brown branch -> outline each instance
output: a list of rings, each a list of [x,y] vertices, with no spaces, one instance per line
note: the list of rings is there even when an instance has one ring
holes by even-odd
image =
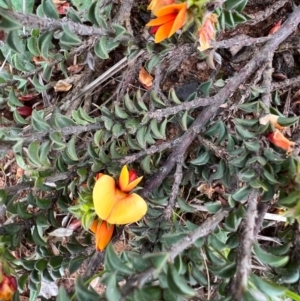
[[[295,29],[300,21],[300,7],[299,5],[277,32],[273,35],[271,40],[267,42],[260,52],[252,58],[247,65],[229,81],[226,86],[215,95],[209,98],[211,101],[211,105],[203,109],[187,132],[182,137],[180,145],[169,156],[166,162],[155,175],[146,182],[143,194],[148,197],[154,189],[160,185],[165,177],[171,172],[177,161],[177,156],[182,156],[185,152],[196,136],[206,124],[209,120],[217,111],[222,103],[238,89],[239,85],[245,81],[257,68],[266,62],[269,56],[270,52],[274,52],[280,43],[286,39]],[[181,110],[181,105],[174,107],[172,114],[169,109],[159,110],[159,112],[151,118],[161,118],[166,115],[168,116]],[[191,108],[201,106],[203,101],[202,97],[191,102]]]
[[[25,190],[31,189],[34,185],[34,181],[29,181],[25,182],[19,183],[13,186],[8,187],[4,187],[4,188],[10,195],[15,194],[17,194],[24,191]],[[56,181],[65,180],[69,178],[72,178],[73,171],[70,172],[54,174],[50,176],[45,178],[45,183],[48,182],[55,183]]]
[[[270,6],[266,7],[261,11],[252,15],[252,14],[247,16],[251,18],[251,20],[246,22],[246,24],[249,24],[254,25],[266,19],[271,15],[277,11],[287,3],[290,1],[288,0],[278,0],[274,2],[276,3],[272,3]]]
[[[274,53],[270,51],[270,55],[267,62],[266,67],[264,71],[263,76],[262,88],[266,89],[265,90],[262,95],[262,101],[267,108],[270,108],[272,100],[271,94],[272,78],[272,74],[274,70],[272,67],[272,62]]]
[[[230,294],[233,296],[233,301],[239,301],[243,299],[242,296],[244,291],[247,290],[248,284],[248,278],[251,272],[251,258],[252,246],[255,239],[254,232],[255,226],[255,222],[257,211],[257,199],[260,193],[256,190],[252,190],[249,195],[247,204],[248,204],[247,210],[245,218],[244,223],[241,224],[242,231],[242,236],[240,242],[237,253],[237,269]]]
[[[114,31],[106,30],[91,26],[89,26],[74,22],[70,20],[56,20],[49,18],[42,18],[35,15],[30,14],[26,14],[1,8],[0,13],[7,16],[12,18],[28,29],[31,28],[37,28],[41,29],[45,31],[50,31],[61,30],[65,24],[72,32],[81,36],[114,36]]]
[[[290,79],[287,79],[281,82],[275,83],[272,84],[271,91],[275,91],[275,90],[287,88],[287,87],[292,86],[296,84],[298,85],[300,81],[300,76],[295,77]]]
[[[165,207],[164,212],[163,216],[165,220],[170,220],[175,206],[176,200],[182,180],[183,175],[182,171],[183,167],[182,165],[184,161],[184,157],[180,157],[182,158],[177,158],[179,159],[177,163],[176,170],[174,176],[174,182],[172,188],[172,189],[166,208]]]
[[[229,213],[229,209],[222,209],[217,213],[213,216],[209,217],[195,230],[186,235],[181,241],[174,245],[168,253],[168,257],[169,261],[172,261],[181,253],[187,248],[194,244],[196,240],[202,237],[205,237],[214,231],[219,224]],[[157,276],[157,270],[154,268],[150,268],[139,274],[135,275],[127,281],[125,285],[120,288],[121,296],[122,294],[121,301],[126,300],[127,296],[131,294],[135,288],[142,287],[144,283],[153,279]]]
[[[270,202],[259,202],[257,206],[257,216],[255,224],[254,235],[256,237],[260,231],[262,224],[264,220],[265,215],[270,207]]]
[[[146,149],[134,154],[126,156],[124,158],[116,160],[117,161],[122,165],[128,164],[134,162],[147,155],[152,155],[156,153],[164,151],[164,150],[172,148],[180,144],[181,140],[182,140],[181,137],[171,141],[165,142],[158,145],[153,145],[147,149]]]
[[[70,126],[60,129],[50,130],[45,132],[37,133],[33,133],[29,136],[25,134],[19,136],[19,138],[24,138],[23,143],[26,145],[36,140],[41,141],[48,137],[52,132],[60,132],[63,136],[78,135],[85,132],[95,131],[103,127],[100,123],[92,123],[94,124],[82,125]]]
[[[242,48],[242,47],[246,46],[250,46],[255,44],[264,43],[270,40],[272,38],[271,34],[270,36],[255,38],[249,36],[244,34],[242,34],[228,40],[216,41],[212,41],[211,45],[216,49],[221,48],[229,48],[234,46],[238,46]]]

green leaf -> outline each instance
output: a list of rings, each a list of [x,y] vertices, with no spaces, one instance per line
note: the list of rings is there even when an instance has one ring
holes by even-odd
[[[24,49],[23,44],[20,38],[19,37],[18,32],[17,30],[13,30],[8,33],[6,40],[7,45],[13,50],[16,52],[21,54],[23,49]]]
[[[253,248],[253,250],[257,257],[265,264],[267,264],[273,267],[278,268],[284,266],[288,263],[289,259],[289,256],[277,256],[267,252],[262,249],[261,248],[258,243],[254,243]]]
[[[88,20],[92,22],[92,24],[105,29],[107,28],[107,25],[103,16],[100,11],[99,6],[100,1],[94,1],[90,6],[87,14]]]
[[[81,44],[82,42],[82,41],[79,37],[79,36],[72,32],[67,25],[62,25],[63,31],[63,33],[60,39],[60,42],[68,46],[77,46]]]
[[[9,93],[8,100],[8,105],[11,107],[17,106],[21,107],[25,105],[17,99],[19,98],[16,97],[13,89],[11,89]]]
[[[51,268],[55,270],[57,270],[61,268],[63,260],[63,256],[55,256],[51,258],[50,259],[48,263]]]
[[[236,192],[232,195],[232,198],[236,201],[240,202],[245,200],[248,196],[248,193],[249,195],[251,189],[250,187],[246,185],[247,186],[245,186],[241,188]]]
[[[76,257],[71,260],[69,264],[69,273],[72,274],[78,270],[82,265],[84,261],[87,258],[84,256],[78,256],[80,257]]]
[[[85,285],[81,276],[78,276],[76,280],[75,290],[76,294],[76,299],[79,301],[92,301],[99,300],[99,295],[91,288],[90,288],[86,285]]]
[[[163,267],[167,262],[168,258],[169,258],[168,253],[164,253],[163,252],[159,253],[148,253],[143,256],[143,258],[150,260],[153,266],[158,270],[162,269]]]
[[[116,40],[120,37],[126,33],[126,28],[125,28],[122,26],[118,24],[113,24],[112,26],[115,31],[116,34],[115,39]]]
[[[142,149],[145,149],[146,147],[146,141],[145,137],[147,129],[147,127],[145,126],[143,126],[139,128],[137,132],[136,137],[137,142]]]
[[[279,116],[278,120],[276,121],[282,126],[288,127],[298,122],[299,121],[299,117],[289,117],[291,118],[283,117]]]
[[[51,41],[53,36],[53,32],[51,30],[50,32],[46,32],[40,35],[39,39],[38,40],[38,48],[41,56],[46,59],[51,57],[51,55],[49,55],[49,49],[52,44]]]
[[[30,160],[34,165],[38,167],[42,165],[41,164],[39,157],[39,148],[40,146],[38,141],[34,141],[30,143],[28,147],[28,156]]]
[[[195,207],[191,206],[190,205],[186,203],[184,199],[180,197],[178,197],[177,200],[178,204],[180,208],[183,212],[195,212],[197,209]]]
[[[98,56],[102,59],[108,59],[109,57],[109,52],[111,51],[119,45],[119,42],[115,41],[104,36],[102,36],[96,45],[95,44],[94,50],[97,56]]]
[[[214,275],[223,278],[227,278],[227,279],[231,277],[235,274],[236,270],[236,264],[234,261],[233,263],[229,263],[224,265],[220,267],[221,266],[210,266],[209,269]]]
[[[81,11],[88,10],[93,2],[93,0],[84,0],[86,1],[78,0],[71,0],[72,4],[76,7],[78,11]]]
[[[38,231],[38,230],[37,226],[34,226],[32,236],[33,239],[36,244],[41,246],[45,246],[48,244],[45,241],[40,235]]]
[[[59,289],[58,294],[56,298],[56,301],[70,301],[70,298],[69,298],[67,293],[64,287],[62,286],[60,286]]]
[[[32,82],[35,88],[38,92],[43,92],[47,90],[47,87],[43,84],[40,83],[36,75],[35,74],[32,80]]]
[[[207,150],[205,151],[199,156],[195,159],[190,161],[191,164],[196,165],[198,166],[207,164],[210,158],[210,155],[208,151]]]
[[[174,265],[172,264],[171,266],[171,263],[168,267],[167,274],[167,279],[168,285],[171,290],[177,294],[185,296],[193,296],[195,295],[195,291],[190,287],[187,284],[184,278],[180,275],[178,273]]]
[[[41,5],[44,13],[47,17],[54,19],[58,19],[59,17],[59,15],[55,5],[54,4],[52,0],[42,0],[42,1]]]
[[[199,89],[205,96],[209,96],[209,92],[212,85],[212,81],[208,81],[203,83],[202,83],[199,88]]]
[[[32,112],[31,119],[33,128],[37,131],[42,132],[48,131],[50,128],[49,124],[45,121],[44,114],[44,112],[42,111],[33,110]]]
[[[243,0],[226,0],[225,3],[225,8],[229,10],[235,9],[237,7],[245,2],[247,3],[247,1]]]
[[[1,16],[0,20],[1,20],[0,24],[0,28],[1,30],[12,31],[16,30],[22,27],[20,23],[18,21],[7,15],[5,15],[1,10]]]
[[[113,247],[111,243],[107,246],[107,248],[105,254],[105,267],[109,270],[113,272],[116,271],[123,275],[128,275],[128,276],[133,274],[133,270],[132,270],[126,265],[125,265],[117,255],[115,252]]]
[[[300,192],[298,191],[294,191],[290,193],[286,197],[279,199],[278,205],[283,206],[290,208],[294,207],[296,205],[300,198]]]
[[[108,301],[114,301],[119,300],[121,296],[120,292],[118,288],[117,282],[116,273],[112,273],[108,275],[107,276],[107,283],[105,293],[105,295]]]
[[[187,236],[187,233],[179,232],[177,233],[169,233],[165,234],[162,236],[162,240],[167,246],[171,246],[177,243],[183,239]]]
[[[71,139],[69,141],[67,145],[67,150],[66,148],[68,156],[74,161],[78,161],[79,159],[76,152],[76,142],[77,136],[75,135],[73,135]]]

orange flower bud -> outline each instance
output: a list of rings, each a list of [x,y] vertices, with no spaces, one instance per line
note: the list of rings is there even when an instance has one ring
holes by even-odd
[[[276,146],[284,150],[288,153],[291,153],[295,144],[295,143],[289,140],[277,129],[272,133],[268,134],[267,139]]]
[[[95,233],[96,240],[95,238],[96,248],[97,251],[102,251],[107,246],[110,241],[113,234],[114,229],[114,225],[107,225],[109,224],[105,221],[101,221],[97,219],[95,220],[94,220],[90,228],[90,230],[94,233]]]
[[[14,293],[17,289],[17,282],[15,277],[11,275],[12,276],[7,276],[6,274],[2,273],[2,281],[0,284],[0,300],[10,301],[11,300]]]

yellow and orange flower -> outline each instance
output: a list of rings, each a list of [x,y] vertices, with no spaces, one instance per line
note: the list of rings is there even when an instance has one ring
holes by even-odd
[[[9,276],[2,272],[2,280],[0,284],[0,300],[10,301],[11,300],[13,295],[17,289],[17,284],[16,279],[15,277],[11,275]]]
[[[94,220],[90,228],[90,229],[94,234],[95,232],[95,238],[96,250],[98,251],[103,251],[110,241],[113,234],[114,229],[114,225],[109,225],[106,221],[102,221],[98,219],[97,219],[95,220]]]
[[[156,0],[152,0],[148,8],[152,10],[153,14],[158,18],[152,20],[145,25],[151,27],[157,27],[155,34],[155,43],[159,43],[166,39],[171,37],[175,32],[183,27],[187,19],[187,3],[172,4],[164,5],[169,2],[167,0],[163,1]]]
[[[216,14],[210,13],[204,17],[204,20],[201,27],[199,28],[198,33],[200,46],[197,48],[201,51],[203,51],[211,47],[211,40],[215,40],[216,31],[215,26],[218,22],[218,19]]]
[[[153,13],[153,14],[161,8],[168,5],[172,4],[176,1],[174,0],[152,0],[148,6],[147,9],[152,11]]]
[[[142,179],[142,177],[137,178],[135,174],[129,172],[126,164],[122,169],[118,183],[118,185],[111,176],[100,174],[95,184],[93,191],[93,199],[95,211],[100,219],[110,224],[124,224],[136,222],[142,218],[147,213],[147,205],[143,198],[135,193],[128,193],[135,188]]]
[[[267,135],[268,139],[268,140],[276,146],[286,151],[288,155],[290,153],[291,153],[295,144],[295,143],[289,140],[277,129],[275,131]]]

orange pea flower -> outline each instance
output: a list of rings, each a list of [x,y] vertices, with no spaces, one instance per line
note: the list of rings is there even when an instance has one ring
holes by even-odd
[[[142,179],[142,177],[137,178],[137,175],[129,172],[126,164],[122,169],[118,183],[118,185],[111,176],[101,174],[97,179],[93,191],[93,200],[96,213],[100,219],[105,221],[110,224],[124,224],[136,222],[142,218],[147,213],[147,205],[143,198],[135,193],[128,193],[135,188]]]
[[[259,119],[259,123],[263,125],[266,125],[269,121],[276,129],[283,130],[287,128],[282,126],[278,123],[278,120],[279,116],[277,115],[272,114],[268,114],[264,116]]]
[[[152,0],[148,6],[147,9],[152,11],[153,13],[153,14],[161,8],[168,5],[172,4],[176,1],[174,0]]]
[[[152,20],[145,25],[149,27],[155,26],[159,26],[155,34],[155,43],[159,43],[164,40],[171,37],[176,31],[183,27],[186,21],[187,17],[187,3],[180,3],[178,4],[174,4],[166,5],[157,9],[156,8],[160,6],[158,5],[155,6],[153,3],[154,10],[152,9],[153,14],[158,18]],[[152,1],[150,4],[151,5]]]
[[[204,17],[203,25],[199,28],[198,33],[200,46],[197,48],[201,51],[203,51],[211,47],[210,42],[215,39],[216,29],[215,31],[215,26],[218,22],[218,19],[216,14],[210,13]]]
[[[110,241],[113,234],[114,229],[114,225],[110,225],[105,221],[100,221],[99,219],[95,219],[97,220],[94,220],[90,228],[90,229],[95,235],[96,250],[98,251],[102,251],[107,246]]]
[[[272,133],[268,134],[268,140],[276,146],[284,150],[288,153],[291,153],[295,144],[295,143],[289,140],[277,129]]]
[[[17,289],[17,284],[16,279],[15,277],[11,275],[10,276],[6,275],[2,270],[2,280],[0,284],[0,300],[10,301],[11,300],[13,295]]]

